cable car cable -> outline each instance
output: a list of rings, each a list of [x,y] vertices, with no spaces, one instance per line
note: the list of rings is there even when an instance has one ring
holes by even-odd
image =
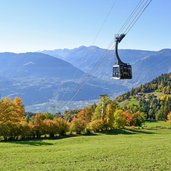
[[[117,0],[114,0],[113,4],[112,2],[112,5],[108,11],[108,12],[105,17],[103,21],[96,34],[93,40],[92,44],[94,44],[97,40],[97,39],[101,32],[107,20],[114,8],[116,4]],[[63,100],[66,94],[66,92],[64,92],[62,96]],[[61,105],[58,107],[61,108]],[[83,76],[86,77],[86,76],[87,75]],[[83,77],[82,79],[84,80]]]
[[[131,30],[138,20],[142,15],[147,8],[150,4],[152,1],[153,0],[151,0],[146,4],[144,5],[141,11],[141,12],[138,13],[136,17],[135,19],[134,17],[134,19],[129,26],[125,31],[125,35],[126,34]]]
[[[119,35],[120,34],[122,30],[122,33],[126,34],[127,31],[125,30],[129,30],[128,29],[136,19],[136,17],[138,21],[139,18],[151,2],[153,0],[148,1],[150,0],[140,0],[136,7],[135,8],[132,12],[130,16],[129,16],[124,24],[119,31]]]
[[[99,28],[98,32],[97,32],[93,41],[93,45],[94,44],[102,30],[108,18],[113,10],[114,6],[115,7],[117,0],[115,0],[112,5],[104,19],[100,27]]]
[[[81,83],[76,91],[69,101],[65,103],[63,107],[70,104],[73,99],[77,96],[81,89],[90,78],[88,77],[90,76],[88,73],[87,77],[88,76],[85,80],[84,79],[82,83]],[[107,54],[108,53],[110,52],[108,51],[104,54],[106,55],[102,55],[104,56],[100,59],[98,61],[94,67],[94,69],[93,67],[91,71],[93,72],[93,70],[96,70],[99,65],[100,62],[105,58],[106,58]],[[109,49],[111,45],[111,51],[112,50],[114,45],[113,44],[113,40],[112,40],[108,48],[106,49]]]
[[[134,7],[134,9],[126,20],[125,22],[118,32],[118,34],[122,33],[123,31],[123,29],[124,31],[126,27],[129,23],[131,19],[135,14],[139,7],[140,7],[144,0],[143,0],[139,1],[139,2],[136,7],[135,9]]]
[[[117,60],[117,63],[113,65],[113,76],[111,76],[115,79],[132,79],[132,66],[129,64],[122,62],[122,61],[119,56],[118,51],[118,45],[126,35],[132,28],[141,16],[143,13],[145,11],[152,1],[152,0],[148,1],[150,0],[143,1],[141,0],[134,10],[133,11],[131,15],[130,16],[132,17],[128,17],[129,19],[128,18],[122,28],[126,29],[125,30],[122,34],[117,34],[115,37],[115,52]],[[127,24],[127,28],[126,26]]]
[[[95,37],[92,44],[94,44],[102,30],[107,20],[114,8],[116,4],[117,0],[115,0],[112,5],[104,19],[96,35],[95,36]],[[83,87],[81,83],[78,87],[76,93],[75,91],[76,95],[74,94],[69,101],[72,101],[76,96],[79,92],[81,88],[80,87],[80,86]],[[93,70],[88,71],[90,72],[95,69],[98,64],[101,60],[102,59],[104,58],[102,58],[98,60],[97,61],[95,65],[92,69]],[[66,104],[67,103],[68,105],[68,102],[65,103],[61,105],[60,104],[60,108],[63,108]],[[88,81],[88,79],[86,79],[86,76],[88,75],[83,76],[85,77],[86,81]],[[83,78],[83,83],[85,83],[84,79]],[[112,42],[111,44],[113,44],[113,39]],[[63,97],[64,99],[64,96]]]

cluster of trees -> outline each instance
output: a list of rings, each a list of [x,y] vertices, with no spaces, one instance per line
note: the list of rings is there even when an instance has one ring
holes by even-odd
[[[156,97],[152,95],[148,95],[148,97],[146,98],[141,98],[139,102],[139,108],[138,110],[143,112],[146,113],[146,119],[149,120],[157,120],[155,121],[162,120],[166,120],[167,118],[168,113],[171,111],[171,97],[167,95],[164,95],[159,98],[156,98]]]
[[[28,139],[41,138],[42,136],[46,137],[47,136],[52,138],[56,136],[64,135],[67,133],[75,133],[79,134],[83,133],[98,132],[107,131],[107,130],[124,128],[126,126],[141,126],[145,119],[145,113],[137,111],[133,113],[128,110],[124,110],[118,107],[118,106],[114,101],[110,100],[108,96],[105,95],[100,97],[99,103],[87,107],[83,109],[67,112],[63,115],[59,113],[54,115],[47,113],[39,113],[33,114],[29,113],[25,113],[25,112],[21,97],[17,97],[13,100],[7,97],[0,100],[0,135],[5,141],[10,140]]]
[[[116,102],[120,103],[121,102],[125,100],[131,101],[131,99],[137,100],[138,104],[128,105],[125,108],[134,112],[141,111],[139,112],[144,112],[146,116],[146,120],[154,121],[155,120],[167,120],[167,116],[168,114],[171,110],[171,95],[170,97],[171,91],[171,73],[167,74],[163,74],[150,82],[146,84],[142,85],[137,88],[135,88],[128,92],[116,98]],[[159,98],[156,95],[155,97],[155,92],[160,92],[164,95]]]
[[[105,96],[101,96],[97,105],[88,106],[77,113],[71,122],[70,130],[75,132],[79,134],[83,132],[87,132],[88,133],[92,131],[95,132],[100,132],[114,129],[118,129],[123,128],[126,126],[141,126],[144,121],[145,123],[145,114],[142,112],[136,111],[138,112],[133,113],[130,111],[121,109],[115,102],[115,101],[110,100],[108,96],[104,95]]]
[[[139,97],[138,99],[134,97],[132,97],[129,101],[128,99],[128,104],[132,102],[130,101],[134,100],[132,99],[136,100],[136,104],[128,105],[124,107],[124,108],[133,112],[141,112],[145,113],[145,116],[146,120],[151,121],[157,121],[161,120],[163,121],[167,120],[167,116],[168,114],[171,110],[171,96],[165,95],[164,95],[159,98],[158,98],[152,94],[147,94],[147,95]]]
[[[0,100],[0,135],[5,141],[10,140],[14,140],[32,138],[39,138],[43,135],[50,135],[48,136],[53,137],[56,135],[62,135],[69,131],[69,126],[68,121],[60,117],[54,117],[53,115],[49,114],[45,114],[39,113],[35,114],[31,117],[27,117],[25,113],[24,108],[21,97],[16,97],[13,101],[9,98],[7,97],[5,98]]]

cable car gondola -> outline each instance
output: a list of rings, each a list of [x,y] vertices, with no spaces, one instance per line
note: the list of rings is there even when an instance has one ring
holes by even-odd
[[[122,40],[125,36],[125,34],[119,34],[121,35],[116,35],[115,38],[116,43],[115,44],[115,54],[117,59],[117,63],[113,65],[113,73],[112,78],[115,79],[132,79],[132,69],[131,65],[123,62],[121,60],[118,53],[118,45]]]

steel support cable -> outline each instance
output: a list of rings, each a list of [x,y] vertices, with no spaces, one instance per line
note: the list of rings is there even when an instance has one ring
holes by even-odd
[[[96,41],[104,26],[106,22],[112,11],[116,4],[117,0],[114,0],[113,4],[112,5],[104,19],[96,35],[95,36],[94,40],[93,40],[92,44],[94,44]],[[63,99],[65,97],[66,91],[63,96],[62,94]],[[60,109],[62,106],[64,105],[60,105]],[[84,77],[86,77],[85,75]],[[79,88],[79,87],[78,86],[78,88]]]
[[[95,37],[92,44],[94,44],[102,30],[107,20],[114,8],[116,4],[117,0],[114,0],[114,1],[110,9],[109,10],[109,11],[103,21],[96,35],[95,36]],[[63,106],[66,104],[62,105],[61,106],[60,108],[62,108],[62,106]],[[72,101],[74,98],[71,97]],[[99,61],[98,59],[97,64]],[[84,76],[85,78],[87,77],[85,76]],[[65,97],[64,95],[63,98]],[[79,90],[79,87],[78,88]]]
[[[90,78],[89,78],[90,75],[87,75],[87,78],[83,80],[74,94],[69,101],[66,102],[63,107],[70,104],[71,102],[78,94],[83,86],[86,84],[86,83]],[[104,60],[109,52],[109,51],[106,52],[105,55],[103,55],[103,57],[101,59],[98,60],[95,66],[92,70],[91,72],[92,72],[97,69],[97,67],[100,65],[100,62],[105,58]],[[110,49],[111,46],[111,51],[113,49],[113,39],[112,42],[110,43],[111,45],[109,45],[109,48],[106,49]],[[112,48],[111,45],[112,45]]]
[[[125,31],[125,34],[127,34],[135,24],[141,16],[146,9],[150,4],[152,0],[150,0],[148,3],[148,0],[147,0],[143,6],[142,8],[141,6],[140,12],[137,13],[134,18],[128,26]],[[80,90],[84,85],[85,83],[88,79],[84,80],[86,81],[82,81],[84,82],[80,85],[75,94],[71,97],[70,101],[65,104],[67,104],[71,103],[69,102],[71,101],[76,97]],[[131,13],[134,13],[130,16],[132,17],[140,7],[139,3],[138,6],[134,9],[138,9],[136,10],[135,10]],[[140,4],[144,3],[142,2],[144,1],[140,1],[141,2]],[[88,76],[87,78],[89,78]],[[131,18],[130,19],[131,21]],[[129,20],[128,21],[129,23]]]
[[[150,4],[152,1],[153,0],[148,1],[150,2],[145,1],[148,3],[144,4],[143,8],[141,8],[141,10],[132,21],[125,31],[124,34],[126,34],[131,30],[138,20],[142,15],[147,8]]]
[[[135,9],[134,7],[134,9],[126,20],[125,22],[118,32],[118,34],[121,34],[124,29],[125,31],[126,26],[128,25],[131,20],[131,19],[135,14],[140,7],[144,0],[140,0],[136,7]]]
[[[114,8],[116,4],[117,0],[115,0],[112,5],[104,19],[100,27],[99,28],[99,29],[96,35],[95,36],[94,41],[93,39],[93,44],[94,44],[102,30],[107,20]]]

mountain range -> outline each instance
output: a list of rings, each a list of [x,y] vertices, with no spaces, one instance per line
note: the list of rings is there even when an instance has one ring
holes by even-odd
[[[66,106],[60,103],[66,104],[64,103],[71,100],[81,102],[79,101],[96,100],[100,94],[108,94],[111,96],[115,96],[119,93],[128,89],[126,86],[120,86],[114,83],[109,81],[105,81],[85,73],[71,64],[61,59],[48,55],[41,53],[23,53],[19,54],[11,53],[0,53],[0,93],[1,97],[8,96],[12,98],[16,96],[21,96],[26,107],[29,106],[26,110],[37,111],[42,111],[42,107],[46,104],[52,103],[53,105],[57,106],[56,111],[60,110]],[[36,109],[32,107],[36,105]],[[43,110],[46,111],[46,109]]]
[[[115,62],[115,54],[114,50],[110,50],[104,49],[94,46],[87,47],[85,46],[81,46],[81,47],[73,49],[65,49],[46,51],[42,51],[42,53],[48,54],[59,58],[60,55],[63,60],[64,60],[83,70],[83,71],[101,79],[103,79],[107,80],[111,79],[112,67],[112,66]],[[124,61],[128,63],[132,64],[147,56],[155,54],[156,53],[152,51],[134,50],[120,50],[119,52],[123,60]]]
[[[28,53],[0,53],[0,97],[8,96],[12,98],[16,96],[21,96],[28,111],[36,112],[41,111],[57,112],[66,110],[70,108],[78,108],[96,101],[101,94],[107,94],[113,98],[132,88],[151,80],[163,73],[168,73],[171,69],[171,49],[165,49],[158,51],[132,50],[120,50],[119,53],[123,61],[132,64],[133,70],[133,79],[128,81],[114,80],[111,79],[112,71],[112,66],[115,62],[115,55],[113,50],[108,50],[93,46],[88,47],[83,46],[73,49],[45,50],[47,51]]]
[[[124,62],[129,63],[132,65],[133,71],[133,79],[129,81],[120,81],[119,83],[130,87],[134,87],[147,82],[153,79],[163,73],[168,73],[171,69],[171,49],[165,49],[158,51],[137,50],[123,49],[125,50],[120,49],[119,52],[121,58]],[[115,54],[114,50],[102,49],[98,47],[94,46],[87,47],[83,46],[79,47],[81,48],[69,49],[65,49],[46,51],[42,51],[42,53],[49,54],[60,57],[64,60],[67,61],[83,71],[101,79],[106,80],[110,80],[112,71],[112,66],[115,62]]]

